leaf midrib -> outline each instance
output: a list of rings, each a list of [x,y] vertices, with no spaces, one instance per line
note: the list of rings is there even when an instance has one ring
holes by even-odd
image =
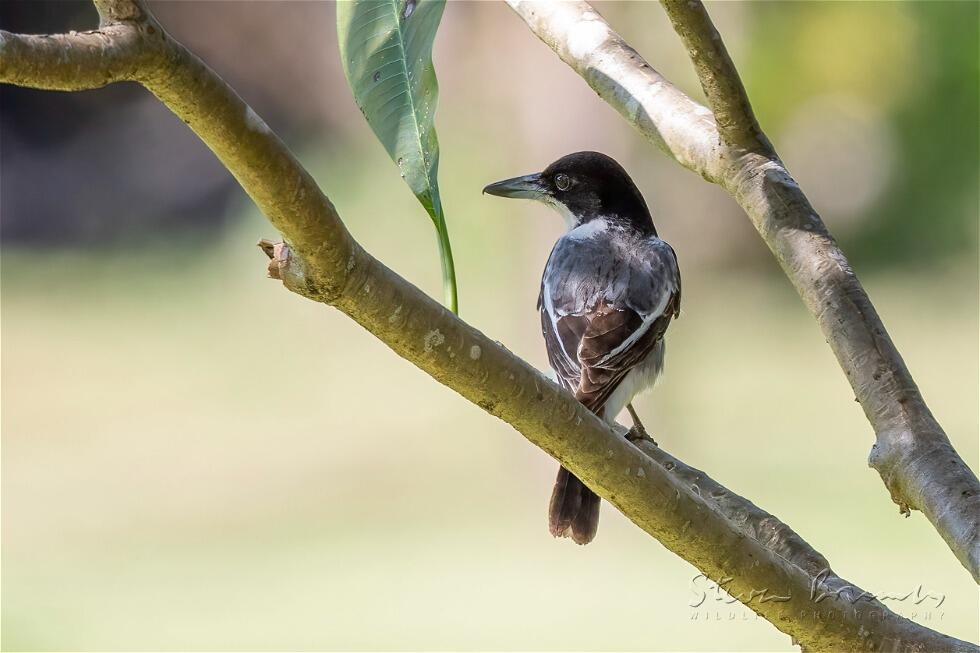
[[[408,88],[406,93],[410,107],[412,120],[419,152],[422,159],[423,168],[427,189],[434,189],[430,175],[428,161],[421,137],[421,126],[418,119],[411,81],[409,75],[407,57],[398,9],[399,0],[387,0],[392,10],[395,23],[395,31],[397,36],[405,82]],[[435,212],[435,205],[433,201],[433,212]]]

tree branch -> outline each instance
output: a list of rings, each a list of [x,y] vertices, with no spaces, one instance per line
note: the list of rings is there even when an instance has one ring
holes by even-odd
[[[849,263],[809,201],[775,154],[759,148],[726,147],[710,111],[690,99],[656,72],[585,2],[542,2],[509,0],[509,4],[537,35],[637,129],[679,163],[727,189],[746,212],[821,327],[877,436],[868,463],[876,469],[903,514],[914,508],[923,512],[976,581],[980,579],[980,487],[976,476],[962,460],[927,407],[904,362]],[[730,128],[750,134],[756,126],[743,90],[717,33],[698,1],[664,2],[689,50],[708,49],[694,61],[707,95],[722,112]]]
[[[772,146],[762,131],[754,115],[747,95],[737,71],[722,40],[701,3],[687,0],[661,0],[662,5],[682,40],[695,67],[704,92],[716,121],[718,131],[726,144],[762,154],[774,154]]]
[[[92,0],[100,16],[100,25],[103,26],[115,23],[150,24],[159,28],[146,6],[144,0]]]
[[[734,596],[809,649],[973,651],[975,647],[896,616],[881,603],[834,574],[825,560],[784,523],[650,444],[633,445],[527,363],[464,322],[364,251],[351,237],[328,199],[277,137],[214,72],[161,30],[140,0],[102,0],[103,24],[121,19],[139,35],[139,54],[133,53],[133,75],[193,129],[226,166],[290,244],[260,244],[273,257],[269,272],[292,291],[339,308],[404,358],[488,412],[503,419],[559,461],[651,535],[727,589]],[[0,80],[47,89],[59,79],[60,71],[3,55]]]
[[[98,88],[114,82],[132,80],[140,66],[140,47],[141,35],[132,25],[111,25],[98,30],[61,35],[19,35],[0,30],[0,77],[4,82],[50,90],[73,91]]]

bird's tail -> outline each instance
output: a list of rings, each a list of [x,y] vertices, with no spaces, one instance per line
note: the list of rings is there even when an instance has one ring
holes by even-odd
[[[560,467],[553,490],[549,508],[549,526],[551,534],[556,537],[570,537],[578,544],[586,544],[592,541],[596,534],[599,516],[600,498],[564,467]]]

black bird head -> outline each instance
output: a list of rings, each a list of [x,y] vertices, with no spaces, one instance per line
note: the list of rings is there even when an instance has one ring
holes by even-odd
[[[561,213],[571,229],[596,218],[615,218],[626,221],[641,232],[656,234],[648,208],[641,194],[622,166],[609,156],[597,152],[585,151],[567,155],[550,164],[543,172],[509,179],[488,185],[483,189],[484,193],[505,197],[533,199],[550,205]]]

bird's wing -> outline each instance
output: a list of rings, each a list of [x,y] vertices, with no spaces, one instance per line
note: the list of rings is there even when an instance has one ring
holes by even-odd
[[[615,389],[631,369],[645,360],[662,337],[671,319],[678,314],[680,306],[680,277],[675,256],[670,246],[655,237],[621,246],[601,238],[585,240],[565,237],[556,245],[545,271],[540,300],[542,327],[550,362],[563,386],[574,392],[577,398],[594,412],[598,412]]]

